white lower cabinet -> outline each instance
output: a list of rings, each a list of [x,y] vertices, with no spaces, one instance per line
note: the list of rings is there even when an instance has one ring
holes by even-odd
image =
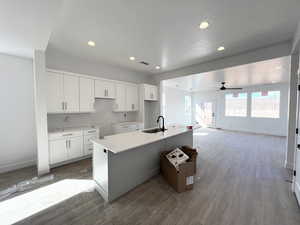
[[[66,139],[62,139],[60,140],[55,140],[49,141],[49,147],[50,165],[55,164],[68,160],[68,153],[67,146],[68,144]]]
[[[52,166],[70,160],[79,159],[84,156],[91,155],[93,151],[93,145],[91,141],[92,138],[99,138],[99,132],[97,128],[89,128],[91,129],[77,130],[49,133],[49,164]]]
[[[80,137],[76,137],[72,138],[69,139],[68,157],[70,159],[78,158],[83,156],[83,139],[81,135]]]

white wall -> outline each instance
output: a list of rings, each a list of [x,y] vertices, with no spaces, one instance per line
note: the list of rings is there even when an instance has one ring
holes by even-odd
[[[162,95],[163,100],[161,101],[165,102],[164,111],[163,109],[163,114],[165,118],[166,125],[190,125],[191,123],[191,115],[187,115],[185,112],[185,96],[191,96],[191,93],[187,91],[173,88],[169,87],[163,86]]]
[[[34,91],[33,86],[33,60],[0,54],[0,74],[1,78],[0,87],[0,100],[1,104],[0,111],[0,172],[6,171],[34,164],[36,163],[36,134],[34,116],[34,102],[33,95]]]
[[[251,132],[255,133],[276,135],[283,136],[287,136],[287,127],[288,105],[288,91],[289,87],[288,84],[276,84],[272,85],[265,85],[246,88],[243,88],[242,92],[250,93],[254,91],[273,90],[281,90],[280,109],[280,119],[266,118],[250,118],[250,108],[248,104],[248,117],[225,117],[225,94],[228,93],[233,93],[229,91],[223,92],[199,92],[193,93],[193,108],[195,108],[195,104],[200,101],[205,101],[216,100],[216,127],[218,128],[231,130]],[[250,95],[248,95],[248,102],[249,104],[251,100]]]
[[[45,62],[45,52],[41,50],[35,50],[34,53],[33,64],[34,86],[34,101],[35,119],[37,139],[37,163],[38,175],[48,174],[50,170],[49,163],[48,139],[47,112],[47,101],[46,103],[47,95],[47,78]]]

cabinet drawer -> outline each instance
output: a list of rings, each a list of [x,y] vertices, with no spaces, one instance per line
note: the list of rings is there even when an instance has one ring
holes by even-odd
[[[66,139],[64,138],[76,137],[81,136],[83,135],[82,131],[65,131],[61,132],[49,133],[48,136],[49,140]]]

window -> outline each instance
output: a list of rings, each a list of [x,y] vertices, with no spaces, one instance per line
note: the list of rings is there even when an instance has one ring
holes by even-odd
[[[279,118],[280,116],[280,91],[263,91],[259,92],[254,92],[251,94],[252,102],[251,116],[253,117],[268,118]]]
[[[231,94],[226,94],[225,97],[225,116],[245,117],[247,116],[247,93],[233,93]]]

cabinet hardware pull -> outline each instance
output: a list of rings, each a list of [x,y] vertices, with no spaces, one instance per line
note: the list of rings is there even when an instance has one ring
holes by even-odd
[[[61,136],[72,136],[74,134],[71,133],[67,133],[69,134],[64,134]]]
[[[69,139],[69,148],[71,148],[71,141]]]
[[[97,131],[92,130],[94,131],[88,131],[88,133],[95,133]]]
[[[68,148],[68,140],[66,140],[66,148]]]
[[[64,102],[62,102],[62,110],[64,110]]]

